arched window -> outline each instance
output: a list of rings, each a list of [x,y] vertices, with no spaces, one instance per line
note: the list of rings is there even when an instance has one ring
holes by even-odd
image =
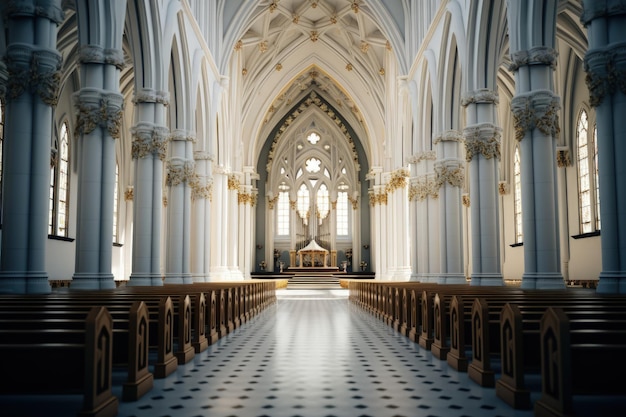
[[[594,141],[594,173],[596,209],[596,230],[601,230],[600,202],[599,177],[598,149],[597,142],[597,125],[594,124],[593,143]]]
[[[67,122],[63,122],[60,129],[58,138],[55,142],[54,146],[52,150],[51,161],[50,191],[49,198],[50,202],[49,213],[49,227],[48,234],[53,235],[67,237],[68,233],[69,199],[69,157],[70,153],[69,148],[69,130]]]
[[[348,193],[345,191],[338,191],[337,202],[337,236],[348,236],[349,232],[349,223],[348,218],[349,208]]]
[[[318,215],[321,219],[325,219],[328,215],[330,210],[329,193],[327,186],[323,183],[319,188],[317,194],[317,209]]]
[[[290,206],[289,195],[288,191],[280,191],[278,196],[277,207],[277,235],[282,236],[288,236],[290,232]]]
[[[597,187],[597,151],[595,143],[595,127],[593,137],[589,138],[589,122],[587,112],[582,109],[577,122],[577,153],[578,175],[578,193],[579,209],[580,233],[591,233],[599,230],[599,193]]]
[[[297,210],[300,217],[304,220],[304,224],[308,223],[310,201],[309,188],[303,183],[298,190],[297,197]]]
[[[119,186],[119,166],[116,161],[115,170],[114,198],[113,215],[113,243],[119,243],[118,223],[119,209],[118,211],[119,201],[119,194],[118,190]]]
[[[522,217],[521,184],[521,161],[520,156],[519,147],[516,147],[514,155],[514,210],[515,232],[515,243],[523,243]]]

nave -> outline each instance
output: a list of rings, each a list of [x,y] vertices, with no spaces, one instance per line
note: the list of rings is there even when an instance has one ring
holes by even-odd
[[[457,372],[408,339],[400,335],[368,313],[348,301],[346,290],[277,290],[278,302],[195,358],[194,362],[179,367],[177,372],[164,380],[156,380],[153,391],[136,402],[121,402],[118,415],[122,417],[263,416],[312,416],[376,417],[395,416],[465,416],[486,417],[507,416],[524,417],[532,415],[532,411],[514,410],[497,397],[493,388],[483,388],[470,381],[466,374]]]

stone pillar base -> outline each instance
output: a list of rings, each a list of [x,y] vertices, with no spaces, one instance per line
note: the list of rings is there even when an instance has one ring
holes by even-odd
[[[166,273],[165,276],[164,283],[165,285],[170,284],[193,284],[193,280],[190,273]]]
[[[47,294],[51,292],[51,287],[48,278],[46,271],[36,272],[23,271],[23,272],[5,271],[0,273],[0,294]]]
[[[619,294],[626,294],[626,271],[614,271],[608,272],[604,271],[600,273],[597,291],[598,293]]]
[[[440,284],[460,284],[462,285],[467,284],[467,280],[463,274],[450,273],[448,274],[443,274],[438,276],[436,282]]]
[[[127,284],[127,286],[163,286],[163,280],[160,274],[136,273],[132,273],[130,279]]]
[[[477,273],[471,275],[471,279],[470,286],[504,286],[503,277],[501,274]]]
[[[565,283],[561,274],[562,273],[523,273],[522,278],[521,289],[561,289],[565,288]]]
[[[109,273],[99,273],[96,272],[92,273],[75,273],[70,288],[80,290],[92,290],[115,289],[116,287],[113,274]]]

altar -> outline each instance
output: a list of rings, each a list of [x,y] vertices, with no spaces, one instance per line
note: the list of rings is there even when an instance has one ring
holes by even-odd
[[[329,251],[320,246],[315,240],[311,240],[309,244],[303,248],[297,251],[299,258],[299,265],[301,268],[306,267],[324,267],[324,268],[328,266],[327,262],[328,262],[327,258]]]

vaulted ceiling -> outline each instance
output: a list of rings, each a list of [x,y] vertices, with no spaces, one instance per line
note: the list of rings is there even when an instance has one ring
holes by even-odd
[[[397,56],[393,46],[399,44],[398,25],[384,26],[379,18],[381,9],[389,21],[394,21],[384,3],[398,3],[394,0],[390,2],[355,0],[265,0],[249,15],[245,29],[234,42],[233,60],[241,70],[240,79],[243,102],[243,136],[265,140],[270,131],[304,96],[314,91],[332,105],[353,128],[361,139],[382,135],[384,127],[385,81],[389,63],[394,66],[392,74],[396,71]],[[389,33],[393,34],[393,41],[389,40]]]

